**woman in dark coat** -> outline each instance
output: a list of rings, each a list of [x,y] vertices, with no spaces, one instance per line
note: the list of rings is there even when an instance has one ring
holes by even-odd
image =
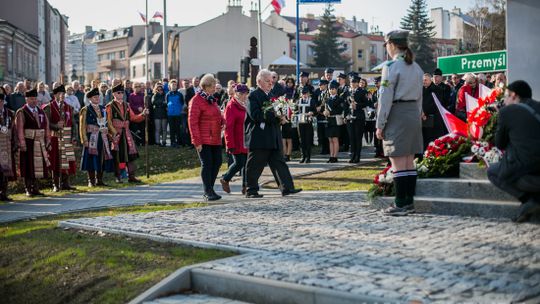
[[[155,130],[155,141],[158,145],[161,141],[161,146],[166,146],[167,130],[167,102],[165,99],[165,95],[164,90],[162,84],[158,83],[154,89],[154,94],[151,101],[154,118]]]
[[[343,112],[343,101],[338,94],[339,83],[334,80],[330,82],[329,87],[330,96],[326,102],[324,114],[327,118],[326,134],[329,140],[330,152],[330,157],[327,163],[335,163],[339,161],[337,157],[339,150],[339,137],[341,133],[341,127],[344,123]]]

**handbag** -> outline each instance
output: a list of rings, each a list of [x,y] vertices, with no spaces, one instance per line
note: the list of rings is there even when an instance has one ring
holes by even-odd
[[[433,128],[434,126],[434,121],[435,115],[431,114],[429,114],[426,116],[426,120],[422,120],[422,127],[425,128]]]
[[[343,114],[337,114],[339,115],[335,115],[336,120],[336,124],[337,126],[341,126],[345,124],[344,118]]]

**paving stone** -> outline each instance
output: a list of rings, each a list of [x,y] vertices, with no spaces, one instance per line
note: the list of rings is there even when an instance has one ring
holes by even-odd
[[[348,292],[359,295],[378,296],[400,301],[412,299],[436,303],[504,303],[529,296],[540,284],[538,260],[540,225],[516,225],[507,220],[433,215],[414,215],[406,217],[386,217],[358,203],[365,199],[362,193],[319,193],[308,200],[302,196],[245,202],[189,209],[107,217],[73,219],[66,223],[81,224],[105,231],[112,229],[128,232],[143,229],[148,237],[159,235],[179,242],[190,241],[229,246],[241,249],[256,249],[257,251],[232,258],[205,263],[200,267],[231,273]]]

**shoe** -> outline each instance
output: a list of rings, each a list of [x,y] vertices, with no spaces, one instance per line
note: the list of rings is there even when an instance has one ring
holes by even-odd
[[[413,204],[410,204],[403,207],[398,207],[394,204],[388,208],[383,211],[383,214],[389,216],[405,216],[407,215],[415,212]]]
[[[122,179],[120,177],[116,177],[115,180],[115,182],[119,184],[123,183]]]
[[[94,185],[99,186],[105,187],[109,185],[106,184],[102,181],[96,181],[98,182]]]
[[[311,162],[310,158],[307,158],[305,162],[306,163],[311,163]]]
[[[68,191],[75,190],[76,190],[76,188],[71,186],[68,184],[64,184],[63,186],[62,184],[62,189],[65,190],[70,190]]]
[[[38,190],[34,190],[30,193],[34,196],[44,196],[46,195]]]
[[[7,201],[12,201],[12,200],[9,196],[5,195],[1,195],[0,197],[0,201],[4,201],[9,202]]]
[[[331,156],[326,163],[332,163],[333,162],[333,158]]]
[[[221,196],[212,194],[204,194],[203,197],[205,201],[215,201],[221,199]]]
[[[247,187],[243,186],[241,191],[242,195],[245,195],[247,190]]]
[[[52,192],[60,192],[60,190],[59,186],[54,185],[53,188]]]
[[[26,198],[27,197],[33,197],[34,196],[31,192],[27,190],[28,191],[25,191]]]
[[[306,159],[304,158],[303,158],[298,162],[301,163],[305,163]]]
[[[213,190],[211,190],[211,195],[212,195],[218,199],[220,199],[223,197],[219,195]]]
[[[302,191],[302,189],[298,188],[294,189],[286,189],[282,191],[282,196],[285,196],[294,194],[298,193]]]
[[[350,163],[354,163],[354,161],[355,160],[351,159],[347,162]]]
[[[219,180],[221,181],[220,182],[222,186],[224,192],[229,193],[231,193],[229,182],[223,179],[223,178]]]
[[[529,221],[532,215],[536,213],[540,213],[540,203],[539,203],[533,199],[530,199],[519,207],[519,214],[514,218],[512,220],[517,223],[521,223]]]
[[[254,192],[250,193],[246,193],[246,198],[262,198],[263,196],[264,195],[257,193],[259,192]]]
[[[96,184],[90,181],[88,183],[88,187],[91,188],[95,187],[96,185]]]
[[[131,177],[129,177],[128,180],[129,183],[141,183],[142,181],[133,176]]]

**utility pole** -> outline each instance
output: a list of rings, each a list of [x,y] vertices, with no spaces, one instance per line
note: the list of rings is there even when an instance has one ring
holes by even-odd
[[[168,78],[167,71],[168,73],[167,55],[168,47],[168,41],[167,20],[167,15],[166,0],[163,0],[163,77],[161,78]]]
[[[259,66],[259,70],[263,69],[263,50],[262,31],[262,20],[261,4],[261,0],[258,0],[258,48]]]
[[[146,81],[147,83],[149,79],[148,75],[149,67],[148,50],[149,48],[148,37],[148,0],[146,0],[146,6],[145,25],[145,71]]]

